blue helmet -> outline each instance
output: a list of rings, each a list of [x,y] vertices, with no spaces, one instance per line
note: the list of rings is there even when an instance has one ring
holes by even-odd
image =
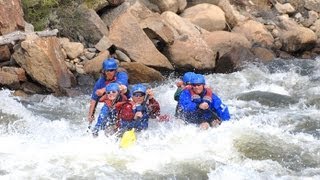
[[[199,74],[196,74],[192,76],[191,80],[191,84],[205,84],[205,79],[203,75]]]
[[[106,88],[106,92],[115,91],[120,91],[119,84],[117,83],[111,83],[107,85]]]
[[[132,94],[136,93],[137,92],[141,92],[145,94],[147,89],[146,88],[143,84],[137,84],[133,86],[132,89]]]
[[[113,58],[109,58],[105,60],[104,59],[103,66],[103,70],[116,70],[118,67],[116,60]]]
[[[191,82],[192,76],[196,75],[195,74],[194,72],[186,72],[183,77],[182,79],[184,84],[187,84]]]

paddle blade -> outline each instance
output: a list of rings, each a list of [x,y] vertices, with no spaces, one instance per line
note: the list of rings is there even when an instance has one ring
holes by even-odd
[[[133,128],[132,130],[129,130],[125,132],[124,133],[121,139],[120,143],[120,147],[123,148],[127,148],[133,145],[136,141],[136,136]]]

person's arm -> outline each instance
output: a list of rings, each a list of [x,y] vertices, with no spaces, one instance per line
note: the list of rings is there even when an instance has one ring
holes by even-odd
[[[179,97],[183,89],[180,87],[176,90],[176,91],[174,95],[174,99],[175,101],[179,101]]]
[[[104,94],[102,93],[103,94],[97,93],[102,89],[106,90],[105,89],[105,79],[102,77],[100,77],[95,84],[92,92],[91,99],[96,100],[94,101],[98,101],[101,96]]]
[[[214,110],[223,122],[224,121],[228,121],[230,118],[229,110],[228,109],[227,105],[223,104],[221,100],[217,95],[213,94],[213,102],[212,102]]]
[[[96,92],[95,92],[98,97],[100,97],[106,94],[106,90],[104,86],[103,88],[97,89]]]
[[[88,116],[88,119],[89,123],[93,123],[92,122],[94,119],[95,118],[94,115],[96,107],[96,106],[98,102],[92,99],[91,98],[90,104]]]
[[[125,85],[127,88],[128,84],[128,75],[127,73],[122,71],[123,72],[117,72],[116,77],[116,83],[119,83],[121,85]]]
[[[196,103],[192,102],[191,95],[188,89],[184,89],[180,95],[179,100],[179,104],[180,104],[183,111],[186,112],[193,112],[197,110],[198,108]]]
[[[128,74],[124,71],[120,71],[122,72],[117,72],[116,77],[116,83],[120,84],[119,85],[120,90],[121,94],[125,94],[127,93],[128,83]]]
[[[88,115],[88,120],[90,124],[94,119],[95,118],[94,115],[96,107],[100,98],[96,93],[96,92],[99,88],[104,87],[104,85],[103,78],[99,78],[97,82],[95,84],[91,97],[89,110]]]

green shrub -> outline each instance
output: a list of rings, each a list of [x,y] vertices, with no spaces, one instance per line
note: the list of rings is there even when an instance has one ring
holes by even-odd
[[[53,12],[54,8],[58,7],[60,1],[56,0],[22,0],[22,4],[24,13],[24,19],[28,22],[34,25],[35,30],[39,31],[44,29],[48,26],[49,22],[49,17],[52,12]]]

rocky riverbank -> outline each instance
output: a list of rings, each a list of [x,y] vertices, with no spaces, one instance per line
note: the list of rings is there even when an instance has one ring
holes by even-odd
[[[72,95],[79,93],[73,88],[79,86],[91,86],[99,75],[102,62],[105,58],[112,56],[117,58],[121,66],[128,71],[131,83],[142,82],[161,82],[167,73],[193,70],[203,72],[228,73],[236,71],[240,68],[242,63],[248,61],[269,61],[279,58],[285,59],[300,58],[312,59],[320,53],[320,17],[320,1],[312,0],[196,0],[98,0],[73,3],[54,9],[47,24],[48,31],[34,31],[32,24],[25,22],[21,1],[17,0],[0,1],[0,86],[28,94],[41,93],[53,93],[57,95]]]

